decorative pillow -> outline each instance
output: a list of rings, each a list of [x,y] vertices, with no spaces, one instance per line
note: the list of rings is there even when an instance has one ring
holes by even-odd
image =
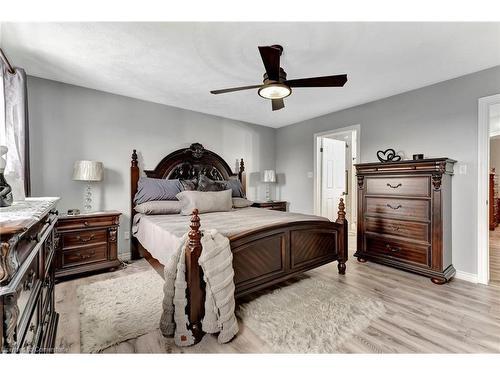
[[[151,201],[145,202],[136,206],[135,209],[137,212],[148,215],[152,215],[175,214],[179,214],[181,211],[181,203],[177,200],[171,200],[169,201]]]
[[[230,189],[232,190],[232,196],[235,197],[245,198],[245,194],[244,194],[242,185],[240,181],[236,179],[232,179],[225,181],[221,181],[213,180],[208,177],[204,175],[200,175],[198,181],[198,186],[197,191],[220,191]]]
[[[226,185],[226,189],[231,189],[232,191],[232,197],[246,198],[245,193],[244,195],[243,187],[241,183],[238,179],[231,179],[226,181],[225,180]]]
[[[201,213],[228,211],[232,210],[232,205],[231,190],[228,189],[223,191],[215,192],[188,191],[184,191],[177,194],[177,198],[181,203],[181,215],[190,215],[195,208]]]
[[[141,177],[138,182],[138,190],[134,198],[134,203],[139,204],[150,201],[171,200],[176,200],[176,195],[183,190],[179,180],[177,179],[170,180],[145,177]]]
[[[245,208],[250,206],[254,203],[245,198],[234,197],[232,198],[233,208]]]
[[[186,180],[183,179],[179,180],[181,185],[181,191],[188,191],[197,190],[198,182],[198,181],[195,177],[194,179]]]
[[[219,181],[213,180],[208,177],[205,175],[200,175],[198,181],[198,185],[197,190],[200,191],[221,191],[229,189],[226,186],[226,181]]]

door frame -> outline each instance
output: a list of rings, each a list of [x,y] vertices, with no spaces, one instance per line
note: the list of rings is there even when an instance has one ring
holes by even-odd
[[[314,214],[320,216],[321,212],[321,182],[322,174],[320,169],[321,165],[321,155],[319,151],[321,138],[328,136],[336,135],[350,132],[354,132],[356,136],[356,157],[352,162],[353,165],[360,162],[360,139],[361,125],[359,124],[338,128],[313,134],[314,152],[314,165],[313,178],[314,186],[313,190],[314,200],[313,206]],[[353,222],[357,220],[357,185],[355,172],[352,174],[350,189],[351,199],[351,217]],[[350,227],[354,223],[349,223]]]
[[[489,107],[493,104],[500,104],[500,94],[478,98],[478,161],[477,165],[478,171],[478,189],[477,212],[477,282],[483,284],[488,284],[489,280],[489,189],[490,151],[489,111]]]

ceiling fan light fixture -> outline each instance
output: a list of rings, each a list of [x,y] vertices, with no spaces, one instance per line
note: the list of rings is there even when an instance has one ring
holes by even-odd
[[[290,95],[292,91],[291,88],[286,85],[279,83],[272,83],[262,86],[258,91],[258,95],[266,99],[282,99]]]

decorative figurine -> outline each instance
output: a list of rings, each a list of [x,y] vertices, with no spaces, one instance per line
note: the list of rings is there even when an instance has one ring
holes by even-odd
[[[401,161],[401,157],[400,155],[396,155],[396,153],[394,149],[388,148],[390,149],[388,149],[384,151],[381,150],[377,151],[377,157],[381,163],[389,162],[392,162]]]
[[[0,207],[7,207],[12,205],[13,200],[12,189],[5,179],[4,175],[4,171],[6,166],[6,155],[4,159],[4,155],[8,153],[8,148],[2,145],[0,148]]]

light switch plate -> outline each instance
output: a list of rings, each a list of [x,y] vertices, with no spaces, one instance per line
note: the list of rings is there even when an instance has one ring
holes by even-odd
[[[459,169],[458,173],[462,175],[466,175],[467,173],[467,164],[461,164],[459,165]]]

